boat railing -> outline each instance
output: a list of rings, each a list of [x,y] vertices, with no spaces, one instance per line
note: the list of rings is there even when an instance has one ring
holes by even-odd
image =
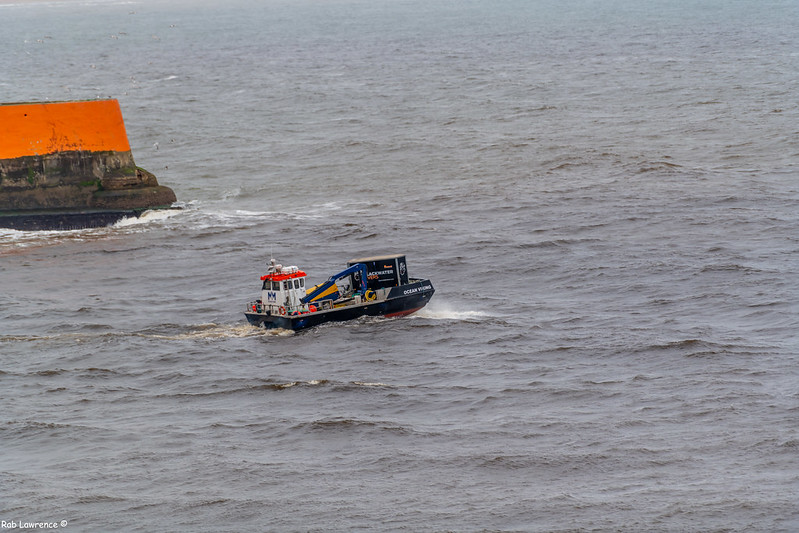
[[[334,302],[330,299],[313,302],[299,306],[277,306],[273,304],[265,305],[259,301],[251,302],[245,305],[246,312],[265,314],[271,311],[271,314],[280,315],[291,315],[295,313],[308,313],[313,305],[314,311],[321,311],[332,310],[334,307]]]

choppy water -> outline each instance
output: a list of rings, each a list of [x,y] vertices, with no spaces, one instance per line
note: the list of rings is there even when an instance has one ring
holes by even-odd
[[[482,531],[794,531],[799,529],[799,339],[799,101],[799,15],[793,1],[632,2],[406,1],[114,2],[0,3],[0,101],[31,101],[118,97],[136,161],[175,190],[185,209],[99,229],[55,233],[0,230],[0,512],[4,522],[59,522],[71,531]],[[406,252],[411,275],[429,277],[438,291],[429,307],[412,317],[327,325],[299,334],[259,331],[246,325],[242,305],[256,294],[270,254],[321,281],[357,255]]]

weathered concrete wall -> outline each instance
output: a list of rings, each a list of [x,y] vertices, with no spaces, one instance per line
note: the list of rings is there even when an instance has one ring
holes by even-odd
[[[0,104],[0,211],[52,209],[133,209],[168,206],[176,201],[174,192],[167,187],[159,186],[155,175],[136,167],[131,153],[118,102],[114,100],[28,104]]]

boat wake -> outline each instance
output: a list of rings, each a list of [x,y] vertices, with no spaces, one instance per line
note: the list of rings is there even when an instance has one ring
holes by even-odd
[[[484,318],[492,316],[487,312],[470,310],[462,307],[456,307],[448,303],[438,301],[428,305],[410,316],[414,317],[437,320],[452,320],[470,322],[479,322]]]
[[[139,332],[137,336],[166,340],[210,340],[255,337],[286,336],[290,336],[294,335],[294,331],[283,329],[268,329],[255,327],[248,324],[229,325],[209,323],[197,325],[181,327],[182,331],[158,333],[156,332]]]
[[[167,325],[156,328],[127,332],[109,331],[89,332],[83,331],[63,332],[55,334],[33,335],[18,334],[14,335],[0,335],[0,345],[6,342],[42,342],[57,343],[61,342],[71,344],[112,338],[117,339],[121,337],[135,337],[168,341],[182,341],[239,339],[253,337],[283,337],[295,335],[294,331],[276,328],[272,329],[257,328],[248,324],[229,325],[209,323],[196,325]]]

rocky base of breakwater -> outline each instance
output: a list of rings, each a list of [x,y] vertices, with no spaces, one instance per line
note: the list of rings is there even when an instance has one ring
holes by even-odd
[[[19,229],[70,229],[109,225],[124,217],[137,216],[145,210],[170,207],[177,199],[172,189],[159,185],[155,175],[134,165],[131,153],[74,151],[37,156],[30,156],[0,160],[0,227]]]

